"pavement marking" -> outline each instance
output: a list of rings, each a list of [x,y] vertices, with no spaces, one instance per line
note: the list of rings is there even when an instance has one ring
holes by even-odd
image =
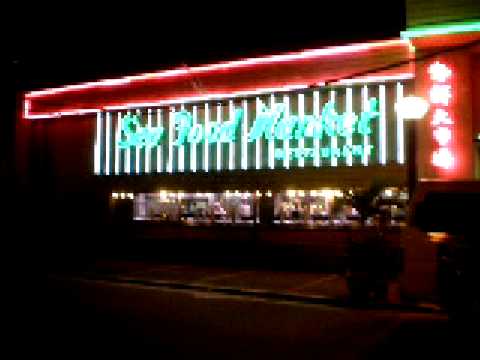
[[[287,291],[296,291],[303,290],[307,288],[315,286],[329,281],[337,280],[342,277],[341,276],[334,274],[326,276],[325,276],[317,280],[312,281],[305,283],[302,285],[287,289],[289,290]]]
[[[205,281],[205,282],[209,281],[213,281],[220,280],[224,279],[241,275],[245,275],[251,273],[255,273],[255,271],[236,271],[238,272],[234,272],[220,275],[213,276],[209,276],[202,278],[198,280],[200,282]]]

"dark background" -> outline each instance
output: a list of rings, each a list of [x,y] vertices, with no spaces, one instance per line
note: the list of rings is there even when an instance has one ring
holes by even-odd
[[[380,2],[291,1],[287,2],[276,1],[196,2],[182,0],[141,5],[139,2],[83,2],[35,3],[19,2],[8,5],[8,9],[3,9],[0,24],[1,49],[0,53],[2,89],[5,93],[2,97],[2,110],[0,134],[1,157],[0,170],[2,181],[15,182],[15,164],[14,155],[15,123],[23,91],[156,70],[286,52],[352,42],[397,37],[405,25],[405,3],[400,0]]]

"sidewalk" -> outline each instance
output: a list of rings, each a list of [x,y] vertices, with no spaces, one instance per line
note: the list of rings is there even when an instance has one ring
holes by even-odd
[[[350,306],[348,289],[345,277],[341,274],[247,269],[185,265],[149,263],[133,261],[98,261],[82,271],[78,271],[73,275],[92,280],[101,280],[113,282],[182,290],[189,290],[214,294],[246,296],[279,301],[292,301],[313,304],[324,304],[338,306]],[[398,287],[394,284],[389,290],[387,302],[368,304],[364,307],[384,309],[429,312],[440,312],[440,308],[434,304],[407,304],[401,302]]]

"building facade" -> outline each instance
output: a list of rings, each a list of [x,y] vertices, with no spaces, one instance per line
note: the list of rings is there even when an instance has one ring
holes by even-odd
[[[368,224],[372,214],[358,205],[358,196],[374,188],[377,210],[386,213],[390,226],[406,225],[407,203],[413,189],[411,180],[478,180],[480,172],[480,21],[472,21],[436,25],[416,25],[401,34],[402,38],[332,47],[176,69],[24,93],[22,115],[17,124],[19,164],[30,187],[41,186],[56,193],[61,205],[59,211],[79,200],[92,208],[92,216],[123,222],[170,223],[192,225],[230,224],[238,226],[261,224],[317,228],[333,226],[353,227]],[[429,102],[429,110],[421,120],[413,123],[398,108],[403,99],[413,94]],[[131,209],[117,216],[126,207]]]

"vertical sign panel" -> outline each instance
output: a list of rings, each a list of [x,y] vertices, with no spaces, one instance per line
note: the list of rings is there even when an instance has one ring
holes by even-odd
[[[120,173],[120,153],[119,144],[121,136],[121,131],[122,119],[121,112],[118,112],[117,117],[117,122],[115,134],[115,162],[114,167],[115,175],[119,175]]]
[[[362,159],[362,163],[364,166],[368,166],[370,153],[369,135],[364,134],[363,139],[364,150],[363,152]],[[370,110],[369,109],[368,92],[368,88],[365,84],[362,88],[361,92],[362,108],[362,112]]]
[[[404,133],[404,120],[400,112],[396,112],[397,122],[396,130],[397,138],[397,162],[400,164],[404,164],[405,160],[405,156]],[[403,85],[400,83],[396,83],[396,100],[399,104],[403,96]]]
[[[234,170],[235,168],[235,143],[231,140],[230,139],[229,146],[229,154],[228,169],[230,170]],[[233,100],[229,100],[229,120],[230,122],[235,121],[235,112],[234,107]],[[231,134],[234,136],[235,138],[235,134]]]
[[[156,152],[157,150],[156,157],[156,162],[157,160],[156,168],[157,172],[162,172],[163,168],[163,144],[162,146],[163,140],[161,143],[156,146],[157,147]],[[157,126],[159,127],[163,127],[162,111],[161,109],[157,109]],[[163,134],[162,136],[164,140],[166,138],[165,134]]]
[[[275,159],[275,153],[274,147],[275,143],[274,136],[274,125],[271,125],[273,126],[267,130],[272,138],[268,140],[268,161],[269,167],[270,169],[274,169]],[[275,111],[275,95],[271,93],[270,102],[270,107],[272,111]],[[274,120],[273,124],[275,124],[276,121]]]
[[[96,135],[94,145],[94,173],[98,175],[102,174],[101,173],[101,155],[102,123],[102,114],[101,112],[97,112],[96,123]]]
[[[288,139],[284,139],[284,168],[289,169],[290,165],[290,148],[289,139],[287,138]],[[288,95],[284,95],[283,100],[285,108],[285,113],[284,115],[287,119],[290,115],[290,99]]]
[[[135,173],[138,174],[139,174],[141,169],[140,162],[140,148],[137,144],[135,147]],[[136,111],[136,115],[137,115],[140,121],[140,125],[141,123],[142,115],[140,110],[138,108]]]
[[[190,153],[190,169],[192,172],[196,172],[197,168],[197,151],[196,153],[197,147],[197,143],[194,139],[191,144]],[[192,129],[196,129],[197,127],[197,118],[198,114],[197,110],[197,106],[193,106],[192,111]]]
[[[257,169],[257,170],[261,168],[261,136],[260,136],[256,139],[255,148],[255,169]],[[257,97],[256,100],[256,116],[258,116],[261,110],[261,101],[259,97]]]
[[[203,150],[204,156],[204,171],[207,172],[209,171],[209,139],[208,134],[210,134],[210,113],[209,104],[207,103],[206,102],[204,111],[205,115],[205,123],[204,125],[205,131],[204,152]]]
[[[386,90],[385,85],[379,85],[379,110],[380,114],[379,119],[379,160],[380,164],[385,165],[387,160],[386,157],[387,152],[386,149],[387,144],[386,137]]]
[[[174,154],[173,149],[174,125],[175,127],[174,120],[174,114],[175,108],[171,107],[169,111],[169,116],[168,125],[169,129],[168,136],[168,159],[167,172],[172,173],[173,171],[173,158]]]
[[[304,94],[299,94],[298,97],[298,115],[300,123],[302,123],[304,119],[305,111],[304,112],[305,99]],[[300,139],[298,142],[299,151],[298,166],[302,168],[304,167],[304,161],[303,150],[305,146],[304,140],[303,133],[300,134]]]
[[[217,154],[216,159],[216,167],[217,171],[221,171],[221,163],[222,159],[221,148],[220,133],[218,137],[217,135],[217,139],[216,154]],[[217,126],[220,127],[222,122],[222,105],[218,103],[217,108]]]
[[[146,144],[145,149],[145,162],[144,169],[145,173],[150,173],[151,171],[151,146]],[[147,127],[149,131],[151,130],[152,126],[152,111],[151,109],[147,109]]]
[[[318,168],[321,164],[320,149],[320,139],[318,136],[314,138],[314,166]],[[320,119],[320,92],[318,91],[314,91],[313,94],[313,108],[314,116],[318,119]]]
[[[346,162],[347,166],[352,166],[353,161],[352,152],[353,147],[352,134],[354,125],[352,121],[353,121],[353,99],[352,88],[348,87],[346,90],[346,106],[347,120],[346,118],[347,123],[344,125],[348,134],[346,138],[346,145],[348,149],[346,156]]]
[[[105,140],[105,173],[106,175],[110,175],[110,171],[111,151],[110,153],[111,147],[111,113],[107,111],[106,115],[106,119]]]
[[[131,168],[131,151],[130,146],[128,146],[125,151],[125,155],[124,159],[125,159],[124,169],[124,173],[129,174],[130,174]],[[131,116],[131,111],[127,111],[127,115],[130,116]],[[123,126],[123,121],[122,124]]]
[[[331,161],[331,166],[336,167],[337,165],[337,158],[338,154],[337,143],[337,137],[332,135],[331,140],[331,155],[330,153]],[[330,90],[330,102],[334,104],[335,104],[336,98],[336,93],[334,90]]]
[[[242,132],[242,149],[241,153],[242,161],[242,169],[245,170],[248,168],[248,104],[247,100],[243,100],[243,111]]]
[[[178,147],[178,164],[177,169],[179,172],[183,172],[185,168],[185,162],[184,164],[185,158],[185,145],[183,144],[179,146]],[[185,108],[184,104],[181,104],[180,110],[185,112]]]

